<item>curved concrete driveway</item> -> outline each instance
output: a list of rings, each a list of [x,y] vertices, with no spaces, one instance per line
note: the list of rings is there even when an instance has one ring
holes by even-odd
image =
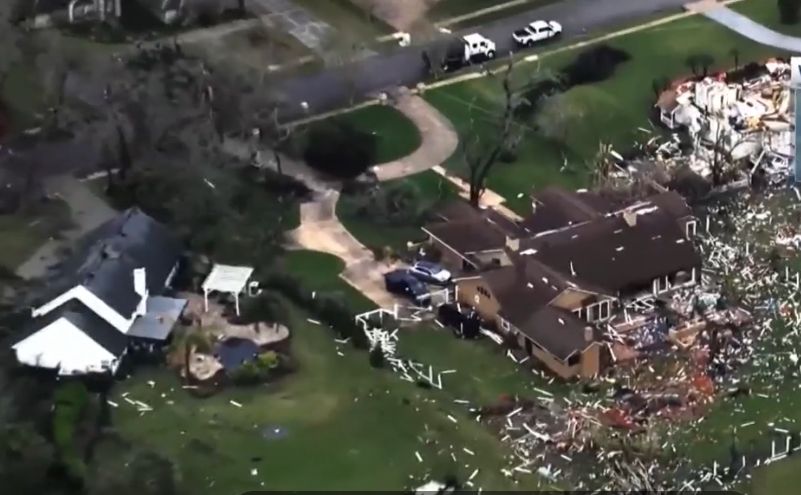
[[[756,42],[764,45],[778,48],[790,52],[796,52],[801,53],[801,38],[789,36],[770,29],[733,10],[714,1],[706,0],[686,5],[686,9],[697,12],[739,34]]]
[[[419,96],[411,94],[407,89],[403,88],[398,96],[394,107],[414,123],[421,135],[421,144],[414,152],[400,159],[376,165],[373,169],[379,181],[386,181],[400,178],[427,170],[444,162],[456,151],[458,144],[458,137],[449,120],[442,115],[439,111]]]
[[[305,249],[329,253],[340,258],[345,262],[346,268],[339,276],[381,307],[389,307],[399,301],[384,289],[383,273],[395,268],[396,264],[376,261],[372,252],[357,240],[344,226],[336,215],[336,205],[340,195],[336,189],[315,187],[314,191],[315,197],[312,201],[302,204],[300,208],[300,226],[287,234],[290,248]],[[404,92],[399,95],[395,106],[417,125],[422,137],[421,145],[415,151],[403,158],[375,166],[374,170],[380,181],[396,179],[424,171],[442,163],[456,150],[458,138],[449,121],[419,96]]]

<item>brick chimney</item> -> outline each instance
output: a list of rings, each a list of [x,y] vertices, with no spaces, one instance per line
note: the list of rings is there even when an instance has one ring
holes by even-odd
[[[623,218],[628,226],[632,227],[636,226],[637,220],[637,215],[634,211],[630,210],[625,210],[623,213]]]
[[[133,270],[133,274],[134,290],[139,296],[144,297],[147,295],[146,272],[145,268],[137,268]]]
[[[520,242],[519,238],[512,238],[508,236],[506,236],[506,242],[505,244],[508,249],[514,252],[520,251],[519,250],[520,246]]]

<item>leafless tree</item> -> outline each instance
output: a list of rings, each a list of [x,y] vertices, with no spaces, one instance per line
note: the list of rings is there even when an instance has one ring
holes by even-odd
[[[517,110],[530,103],[521,94],[529,84],[541,74],[539,68],[535,69],[533,78],[527,78],[521,83],[515,80],[514,74],[515,66],[515,58],[511,56],[499,80],[503,91],[503,104],[499,112],[476,108],[471,102],[468,131],[460,136],[461,154],[468,173],[469,201],[474,206],[478,206],[486,187],[487,180],[492,170],[504,153],[513,150],[522,138],[525,126],[516,119]],[[479,128],[485,128],[488,123],[492,128],[490,132],[482,132]],[[480,110],[479,121],[473,112]],[[490,73],[489,78],[498,79],[497,75]]]
[[[735,164],[734,152],[739,145],[743,144],[744,140],[733,133],[734,132],[720,121],[719,121],[714,131],[711,127],[712,118],[707,114],[704,120],[704,124],[700,133],[700,141],[705,141],[705,143],[698,142],[699,145],[706,145],[709,151],[708,158],[711,174],[712,185],[715,187],[722,185],[726,180],[727,173],[734,170]]]

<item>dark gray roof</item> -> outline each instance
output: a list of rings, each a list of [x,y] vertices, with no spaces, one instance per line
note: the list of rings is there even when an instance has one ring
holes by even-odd
[[[133,269],[145,267],[147,288],[153,296],[163,291],[167,277],[179,259],[182,247],[167,228],[136,208],[131,208],[96,229],[83,238],[71,256],[60,265],[58,275],[48,284],[49,290],[43,298],[45,302],[74,286],[82,285],[122,315],[129,318],[141,298],[134,292]]]
[[[94,341],[115,356],[120,356],[128,345],[128,339],[126,335],[107,322],[93,311],[78,300],[71,300],[55,310],[40,318],[32,319],[23,334],[17,338],[16,343],[21,341],[46,327],[61,318],[65,319],[81,330]]]
[[[147,305],[146,314],[136,319],[128,331],[126,335],[131,338],[138,338],[159,341],[165,341],[169,336],[187,304],[187,300],[158,296],[148,298]]]

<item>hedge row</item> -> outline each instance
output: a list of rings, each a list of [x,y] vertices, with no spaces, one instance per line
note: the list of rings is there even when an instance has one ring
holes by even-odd
[[[312,297],[312,291],[304,288],[298,279],[288,274],[271,274],[265,281],[264,285],[281,293],[291,301],[310,312],[313,316],[333,329],[340,338],[350,338],[354,347],[361,349],[369,349],[369,342],[361,326],[356,323],[354,313],[342,302],[329,296],[319,295]]]

